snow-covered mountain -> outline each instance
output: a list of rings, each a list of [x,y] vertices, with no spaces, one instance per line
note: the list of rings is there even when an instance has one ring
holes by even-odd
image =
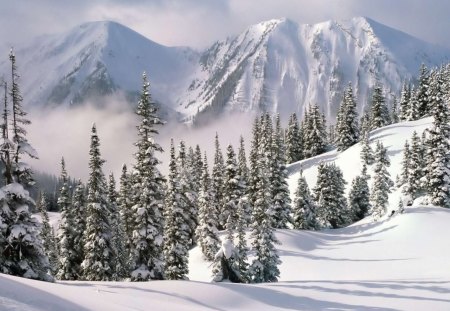
[[[285,115],[295,112],[302,114],[307,104],[319,104],[328,118],[334,119],[343,90],[350,81],[353,85],[362,111],[370,95],[371,89],[378,80],[385,86],[387,94],[397,94],[402,81],[410,79],[417,74],[419,66],[423,62],[429,66],[436,66],[449,59],[450,51],[443,49],[381,24],[367,18],[359,17],[342,21],[329,21],[313,25],[300,25],[287,19],[271,20],[252,26],[239,36],[218,42],[201,55],[199,67],[186,94],[181,94],[179,111],[183,112],[187,118],[201,118],[202,112],[208,116],[208,111],[215,113],[225,110],[249,111],[259,109],[277,112]]]
[[[359,17],[343,21],[329,21],[313,25],[301,25],[287,19],[270,20],[250,27],[240,35],[216,43],[202,53],[183,47],[164,47],[119,24],[112,22],[93,22],[84,24],[66,33],[38,38],[28,47],[17,51],[19,71],[22,76],[22,89],[26,104],[44,106],[77,104],[92,96],[109,94],[116,90],[123,90],[127,96],[135,96],[141,88],[141,72],[148,71],[153,97],[167,108],[177,110],[185,122],[201,122],[226,111],[251,112],[262,110],[281,113],[282,117],[295,111],[301,115],[308,104],[317,102],[330,120],[334,119],[344,86],[350,81],[356,89],[361,111],[367,102],[372,87],[378,81],[384,85],[388,95],[397,94],[402,82],[417,75],[419,66],[423,62],[429,66],[436,66],[450,59],[450,51],[430,44],[367,18]],[[0,73],[7,75],[10,63],[3,61],[0,65]]]
[[[194,69],[198,60],[198,54],[189,48],[177,47],[165,47],[146,38],[134,31],[118,23],[105,21],[107,22],[92,22],[81,25],[66,33],[38,38],[28,47],[17,51],[18,64],[21,76],[23,94],[27,104],[32,105],[69,105],[79,103],[90,97],[110,94],[117,90],[123,90],[127,96],[133,96],[141,88],[143,71],[148,72],[154,97],[163,102],[172,101],[172,94],[179,94],[184,83],[183,79]],[[4,61],[0,66],[0,72],[7,74],[9,63]]]

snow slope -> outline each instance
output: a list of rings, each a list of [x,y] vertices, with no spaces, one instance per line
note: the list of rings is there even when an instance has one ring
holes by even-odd
[[[278,230],[277,236],[281,243],[278,248],[282,262],[280,279],[278,283],[252,285],[223,283],[210,283],[210,265],[203,260],[198,247],[190,252],[190,281],[160,281],[140,283],[112,282],[68,282],[46,283],[0,275],[0,310],[21,310],[25,311],[52,310],[176,310],[429,310],[450,310],[450,250],[447,239],[450,234],[450,210],[431,206],[408,207],[404,213],[373,223],[367,218],[347,228],[317,232],[288,230]],[[291,165],[289,181],[291,191],[295,190],[295,183],[301,165],[311,188],[315,183],[317,164],[321,161],[334,161],[344,169],[344,176],[348,182],[360,172],[359,153],[361,146],[357,145],[340,154],[333,151],[326,154]],[[399,172],[404,140],[409,139],[414,130],[420,132],[431,124],[431,118],[396,124],[372,132],[370,138],[373,145],[379,138],[387,148],[391,159],[390,173],[394,176]],[[392,193],[391,199],[396,207],[398,193]]]

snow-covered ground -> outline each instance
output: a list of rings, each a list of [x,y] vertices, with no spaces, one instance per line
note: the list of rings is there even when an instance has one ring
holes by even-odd
[[[281,275],[278,283],[252,285],[210,282],[211,276],[209,264],[202,259],[198,249],[193,249],[190,254],[190,281],[160,281],[140,283],[114,282],[67,282],[45,283],[3,275],[0,276],[0,310],[150,310],[404,310],[450,310],[450,250],[447,239],[450,234],[450,210],[431,206],[416,206],[406,208],[406,212],[373,224],[368,218],[347,228],[317,232],[289,230],[278,230],[277,235],[282,244],[278,246],[282,263],[280,267]],[[422,120],[394,125],[372,132],[371,143],[380,138],[388,149],[392,164],[389,170],[394,179],[399,172],[404,141],[410,137],[415,129],[420,134],[431,122],[430,118]],[[344,176],[348,182],[361,171],[359,156],[360,146],[356,145],[342,154],[333,151],[315,158],[303,161],[302,166],[311,188],[315,185],[316,165],[321,161],[335,161],[344,171]],[[294,191],[300,163],[290,165],[289,187]],[[398,200],[398,193],[391,194],[394,209]]]

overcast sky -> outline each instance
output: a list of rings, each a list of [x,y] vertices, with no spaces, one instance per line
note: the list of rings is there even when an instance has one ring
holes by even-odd
[[[113,20],[121,23],[164,45],[186,45],[202,49],[215,41],[240,32],[250,25],[268,19],[286,17],[301,23],[313,23],[331,19],[349,18],[355,16],[366,16],[385,24],[429,41],[450,47],[450,0],[81,0],[71,1],[49,0],[22,0],[18,1],[0,0],[0,43],[2,47],[19,44],[27,41],[39,34],[61,32],[87,21],[104,20]]]

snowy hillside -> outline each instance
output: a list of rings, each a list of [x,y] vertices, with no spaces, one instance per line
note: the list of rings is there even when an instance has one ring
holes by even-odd
[[[200,54],[188,48],[162,46],[115,22],[94,22],[83,24],[66,33],[38,38],[26,48],[17,50],[19,72],[22,76],[21,88],[27,105],[68,105],[82,102],[87,99],[121,90],[130,98],[141,89],[141,75],[144,70],[148,72],[153,97],[169,110],[177,110],[185,122],[200,122],[225,111],[245,112],[263,110],[280,113],[283,119],[295,111],[300,117],[303,113],[305,105],[318,103],[329,121],[333,122],[345,86],[351,81],[360,105],[359,111],[363,110],[373,86],[377,80],[385,87],[389,99],[393,94],[397,95],[403,81],[417,75],[421,62],[431,67],[439,65],[450,59],[450,51],[430,44],[367,18],[359,17],[343,21],[329,21],[312,25],[301,25],[287,19],[270,20],[252,26],[238,36],[217,42]],[[6,57],[0,60],[0,75],[6,75],[9,71],[9,63]]]
[[[366,18],[358,17],[350,20],[338,21],[329,21],[313,25],[300,25],[287,19],[272,20],[252,26],[239,36],[218,42],[206,51],[200,58],[201,65],[197,70],[187,93],[180,96],[180,110],[188,120],[197,117],[198,123],[205,117],[225,110],[244,111],[260,109],[279,113],[285,118],[294,111],[302,116],[305,105],[318,103],[326,114],[328,120],[334,120],[343,91],[348,82],[352,83],[362,111],[370,95],[371,89],[378,80],[384,87],[388,95],[397,95],[403,81],[408,80],[417,75],[418,69],[422,62],[430,66],[437,66],[450,57],[450,51],[432,45]]]
[[[211,275],[210,263],[204,261],[197,247],[190,252],[189,273],[190,281],[160,281],[131,283],[123,282],[69,282],[45,283],[3,275],[0,276],[0,310],[145,310],[150,306],[156,310],[370,310],[448,310],[450,287],[450,250],[445,239],[450,235],[450,210],[431,206],[413,206],[406,209],[405,213],[373,223],[369,217],[347,228],[315,232],[291,230],[277,230],[277,236],[281,243],[278,247],[281,260],[279,282],[254,285],[223,283],[210,283]],[[345,178],[348,182],[360,172],[359,143],[340,154],[334,151],[290,165],[289,186],[293,192],[301,166],[312,189],[315,183],[317,164],[321,161],[333,161],[343,169]],[[420,133],[431,124],[431,118],[396,124],[373,131],[370,137],[371,145],[380,140],[387,147],[391,162],[390,173],[393,177],[399,173],[404,141],[410,138],[414,130]],[[392,208],[396,206],[398,194],[394,192],[391,196]]]
[[[152,93],[161,101],[170,101],[172,94],[180,92],[180,86],[186,84],[183,80],[187,73],[191,72],[198,59],[197,53],[188,48],[166,47],[152,41],[124,26],[114,22],[91,22],[79,26],[64,34],[38,37],[29,47],[17,51],[22,84],[23,95],[28,105],[65,104],[74,104],[82,102],[90,97],[110,94],[116,90],[124,90],[130,96],[139,91],[142,83],[142,72],[147,70],[152,86]],[[0,73],[8,73],[9,62],[1,60]]]

